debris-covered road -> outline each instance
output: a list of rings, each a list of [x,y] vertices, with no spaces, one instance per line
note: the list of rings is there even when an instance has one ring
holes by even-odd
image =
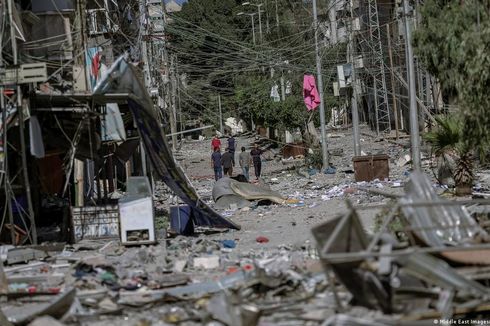
[[[446,189],[436,185],[425,176],[408,172],[403,145],[375,141],[375,137],[366,137],[364,150],[371,155],[383,148],[391,153],[389,179],[355,183],[347,133],[338,132],[331,135],[334,141],[330,150],[343,149],[343,155],[332,157],[336,172],[327,174],[306,167],[297,160],[282,161],[273,155],[265,155],[263,181],[250,189],[278,200],[260,204],[252,199],[247,206],[218,207],[213,198],[214,178],[211,173],[208,141],[185,142],[176,156],[196,189],[206,203],[240,226],[241,230],[197,229],[194,236],[171,235],[166,238],[162,225],[168,227],[163,216],[169,216],[168,208],[178,202],[163,184],[157,184],[154,203],[159,219],[163,219],[157,245],[125,247],[117,239],[83,240],[74,245],[49,244],[28,248],[1,247],[2,260],[6,260],[0,288],[9,300],[2,301],[2,309],[9,321],[17,325],[58,325],[196,325],[409,325],[458,313],[484,311],[490,292],[482,283],[482,271],[466,264],[485,264],[486,257],[488,234],[470,215],[458,207],[439,209],[436,193],[442,194]],[[472,256],[456,250],[462,243],[478,247]],[[423,210],[410,206],[429,199],[437,206]],[[240,137],[237,146],[248,146],[256,139]],[[482,214],[486,208],[475,203],[468,209]],[[433,249],[441,251],[441,246],[447,247],[441,256],[432,256]],[[458,269],[451,267],[441,257],[452,264],[464,265]],[[248,188],[235,189],[244,194]],[[415,243],[409,235],[419,239]]]

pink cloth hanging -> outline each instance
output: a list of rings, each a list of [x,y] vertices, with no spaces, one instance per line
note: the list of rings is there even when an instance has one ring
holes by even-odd
[[[316,88],[315,78],[311,75],[304,75],[303,80],[303,96],[305,100],[306,108],[309,112],[315,109],[320,103],[320,96],[318,95],[318,91]]]
[[[303,91],[304,101],[307,108],[307,111],[311,111],[315,109],[320,103],[320,97],[317,89],[315,80],[314,76],[310,75],[304,75],[303,87]]]

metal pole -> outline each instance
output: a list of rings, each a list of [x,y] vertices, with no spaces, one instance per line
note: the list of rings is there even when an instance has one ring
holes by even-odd
[[[177,98],[178,104],[177,109],[178,107],[178,111],[179,119],[178,117],[179,122],[178,124],[179,128],[179,132],[182,132],[184,128],[183,123],[183,117],[181,105],[181,98],[180,85],[181,79],[180,81],[180,76],[178,68],[178,61],[176,56],[176,68],[177,84],[176,82],[177,88]],[[183,134],[181,134],[180,139],[182,142],[183,138]]]
[[[11,198],[9,180],[8,162],[7,129],[7,107],[5,103],[4,93],[4,89],[3,85],[0,85],[0,104],[2,111],[2,125],[3,155],[3,184],[5,195],[5,203],[7,207],[9,216],[9,222],[11,226],[10,230],[11,240],[12,244],[15,245],[15,231],[13,227],[13,216],[11,204]],[[2,51],[0,51],[0,67],[3,67],[3,62]],[[4,16],[2,19],[3,23],[7,18],[4,10],[3,12]],[[0,49],[3,49],[2,39],[0,36]]]
[[[391,45],[391,41],[390,24],[386,24],[387,32],[387,40],[389,57],[390,67],[390,73],[392,88],[392,95],[393,107],[395,123],[395,130],[396,140],[400,139],[399,138],[398,112],[397,103],[395,93],[395,84],[393,61]]]
[[[415,72],[413,52],[411,41],[411,27],[408,18],[410,12],[408,0],[404,0],[404,13],[406,37],[407,59],[409,86],[410,119],[411,148],[412,156],[412,166],[414,170],[420,170],[420,148],[419,129],[415,82]]]
[[[265,5],[266,21],[266,33],[268,34],[270,33],[269,22],[268,2],[269,1],[265,0]]]
[[[141,159],[142,171],[143,176],[147,176],[147,166],[146,155],[144,145],[142,140],[140,140],[140,155]]]
[[[23,171],[24,184],[26,192],[26,198],[31,230],[32,242],[33,244],[37,244],[37,233],[31,197],[31,192],[27,167],[25,139],[24,134],[24,122],[23,115],[22,94],[20,85],[17,83],[17,95],[16,93],[17,101],[17,111],[19,119],[19,130],[21,151],[22,173]],[[9,8],[9,16],[11,39],[13,59],[14,66],[17,70],[18,60],[17,44],[16,40],[12,7],[13,5],[12,0],[8,0]]]
[[[221,101],[220,94],[218,94],[218,102],[219,110],[220,128],[220,132],[223,136],[224,132],[223,125],[222,112]]]
[[[2,109],[2,121],[3,143],[3,168],[4,172],[3,181],[3,185],[5,193],[6,203],[8,211],[9,216],[10,232],[11,237],[12,245],[16,246],[15,237],[15,231],[13,227],[14,224],[12,208],[9,178],[8,161],[7,128],[7,106],[5,105],[4,92],[4,87],[0,85],[0,105]]]
[[[285,82],[283,73],[281,73],[280,81],[281,87],[281,100],[284,101],[285,101]]]
[[[329,161],[326,134],[325,111],[323,97],[323,85],[321,65],[321,61],[319,52],[318,39],[318,26],[317,9],[317,5],[316,0],[312,0],[313,8],[313,20],[314,30],[315,46],[316,68],[317,72],[318,86],[320,98],[320,114],[321,130],[322,152],[322,157],[323,169],[329,168]]]
[[[171,132],[172,134],[176,134],[177,133],[176,116],[176,104],[177,92],[176,94],[177,83],[175,71],[175,57],[173,54],[171,57],[170,69],[171,77],[170,82],[171,80],[171,109],[169,113],[170,119]],[[172,143],[172,148],[175,150],[177,147],[177,138],[175,135],[171,137]]]
[[[252,27],[253,39],[253,43],[255,47],[256,45],[255,29],[254,25],[255,27],[254,22],[254,15],[256,14],[250,14],[252,23]]]
[[[202,130],[209,129],[214,127],[214,125],[207,125],[209,126],[200,127],[187,130],[180,131],[175,134],[177,135],[181,135],[192,132]],[[170,137],[172,136],[172,134],[168,134],[165,136]]]
[[[275,0],[275,8],[276,22],[276,26],[278,30],[279,28],[279,22],[278,7],[278,0]]]
[[[330,0],[329,18],[330,24],[330,40],[333,45],[337,44],[337,28],[336,9],[337,11],[336,4],[337,0]],[[352,4],[351,7],[351,15],[352,19],[354,17],[352,13],[353,11]]]
[[[357,83],[355,71],[354,52],[354,39],[353,34],[354,32],[352,19],[354,18],[352,5],[351,8],[351,20],[349,34],[349,60],[352,65],[352,90],[351,103],[352,119],[353,127],[354,149],[354,156],[361,156],[360,138],[359,121],[358,104],[357,87]]]
[[[260,41],[262,45],[263,39],[262,33],[261,18],[261,11],[260,6],[261,8],[262,4],[258,5],[257,6],[258,10],[259,26]]]

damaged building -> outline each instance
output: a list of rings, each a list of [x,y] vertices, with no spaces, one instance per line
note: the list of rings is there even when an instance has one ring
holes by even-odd
[[[338,1],[320,11],[325,46],[348,41],[349,28],[344,21],[352,17],[356,35],[352,51],[370,51],[374,45],[381,53],[377,63],[365,61],[366,67],[345,66],[340,57],[337,73],[349,72],[333,84],[348,81],[357,67],[361,80],[362,155],[355,154],[349,127],[328,129],[328,166],[316,167],[307,160],[319,144],[281,142],[279,137],[269,139],[263,127],[247,133],[237,118],[229,117],[223,128],[234,136],[220,142],[221,150],[232,144],[251,162],[241,171],[239,159],[226,177],[215,178],[211,151],[217,150],[205,136],[196,141],[176,141],[187,126],[177,118],[176,79],[181,77],[170,63],[177,60],[165,47],[173,42],[165,30],[182,6],[175,1],[145,0],[0,0],[0,326],[126,325],[291,326],[478,324],[490,316],[490,171],[479,166],[466,198],[459,198],[433,177],[436,158],[432,153],[422,156],[420,167],[414,167],[408,137],[399,137],[398,130],[407,129],[408,115],[394,116],[398,106],[407,106],[408,87],[401,74],[406,58],[396,57],[394,71],[374,75],[373,69],[387,57],[383,51],[392,31],[397,53],[403,52],[401,27],[378,33],[382,39],[363,43],[366,32],[391,22],[392,27],[400,22],[396,14],[399,1]],[[429,87],[435,80],[419,73],[418,99],[428,118],[442,109]],[[262,3],[236,2],[232,17],[247,16],[254,29],[255,9],[260,20]],[[214,131],[218,124],[205,126],[200,110],[186,122],[190,132]],[[239,57],[269,77],[255,41],[248,58]],[[272,31],[273,12],[268,10],[263,30]],[[239,51],[226,53],[228,58],[243,54],[244,43],[238,43]],[[194,25],[180,36],[194,40]],[[307,126],[317,135],[312,111]],[[396,128],[396,137],[380,137],[381,132],[387,134]],[[222,95],[211,94],[218,101],[221,112]],[[203,29],[204,38],[218,36]],[[253,147],[256,151],[255,160],[247,155]],[[341,120],[347,121],[348,112],[343,110]],[[305,34],[314,30],[307,24]],[[223,106],[229,103],[223,94]]]
[[[102,1],[2,1],[2,64],[1,77],[3,117],[2,130],[2,218],[0,226],[0,238],[5,242],[17,245],[54,241],[72,242],[81,237],[118,236],[117,210],[118,194],[125,191],[128,178],[135,176],[148,176],[150,181],[165,179],[176,193],[194,206],[208,208],[201,204],[195,192],[175,165],[165,138],[168,118],[162,92],[157,88],[168,73],[164,54],[150,62],[147,55],[159,51],[155,44],[147,42],[151,38],[162,38],[166,8],[158,1],[143,2],[106,0]],[[128,79],[113,87],[114,81],[127,68]],[[87,219],[97,219],[104,215],[104,224],[87,226]],[[178,10],[178,5],[170,1],[168,10]],[[139,103],[131,99],[134,94],[139,97]],[[209,214],[218,218],[217,214],[209,210]],[[159,144],[149,142],[158,138]],[[119,66],[113,67],[119,57]],[[145,109],[148,115],[140,115]]]

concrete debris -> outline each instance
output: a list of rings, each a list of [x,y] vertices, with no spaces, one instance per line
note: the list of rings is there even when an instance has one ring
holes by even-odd
[[[219,267],[220,265],[220,257],[218,256],[207,256],[205,257],[196,257],[193,262],[194,268],[214,269]]]
[[[461,236],[467,239],[459,248],[471,249],[470,241],[481,237],[487,233],[461,208],[461,204],[444,202],[435,193],[427,178],[422,174],[414,172],[406,188],[407,194],[391,205],[389,213],[385,215],[381,229],[372,237],[365,232],[356,209],[351,206],[350,211],[346,214],[313,228],[313,233],[318,243],[320,256],[327,274],[333,271],[336,277],[354,297],[354,304],[385,313],[403,315],[402,319],[423,319],[422,315],[434,308],[441,318],[450,318],[456,310],[464,308],[468,312],[479,309],[490,297],[490,288],[483,285],[461,274],[441,258],[441,251],[445,258],[444,246],[449,246],[443,240],[447,234]],[[408,235],[421,235],[408,243],[401,243],[396,239],[401,233],[389,234],[387,228],[401,210],[405,214],[399,217],[407,226],[398,232],[405,232],[405,239],[414,239]],[[372,320],[353,319],[343,316],[336,316],[327,321],[325,325],[386,325]],[[416,245],[422,240],[435,238],[435,242],[426,241],[427,250],[417,250]],[[416,218],[424,223],[423,228],[411,221]],[[474,250],[479,251],[478,244],[473,241]],[[433,293],[442,293],[434,298]],[[444,228],[440,222],[448,223]],[[342,306],[341,302],[337,300],[337,306]],[[431,214],[423,215],[429,209]],[[452,242],[454,247],[459,243]]]
[[[63,326],[65,325],[52,317],[48,316],[44,316],[37,318],[27,325],[30,326]]]
[[[67,288],[64,292],[57,295],[53,299],[48,296],[41,296],[29,303],[25,303],[21,306],[8,304],[2,305],[2,309],[8,320],[15,325],[24,325],[34,320],[39,316],[50,316],[57,319],[61,318],[70,308],[74,300],[77,291],[73,288]]]
[[[17,262],[3,269],[5,276],[2,281],[0,269],[0,294],[3,283],[2,312],[15,324],[55,325],[62,322],[67,325],[103,325],[108,322],[124,325],[310,325],[362,325],[381,326],[401,324],[454,316],[481,316],[488,312],[490,270],[486,265],[489,204],[470,201],[449,205],[447,187],[434,184],[431,180],[394,163],[406,153],[403,148],[392,146],[364,150],[370,155],[385,153],[390,157],[390,178],[356,182],[352,162],[345,157],[351,154],[340,136],[336,155],[332,155],[335,174],[326,174],[311,165],[291,168],[278,162],[263,161],[264,175],[257,184],[239,182],[227,177],[215,182],[209,171],[209,159],[201,149],[208,141],[183,144],[186,149],[177,155],[182,161],[204,166],[189,173],[198,194],[207,205],[242,226],[241,231],[194,227],[192,237],[164,232],[172,223],[172,207],[176,207],[181,217],[188,211],[165,184],[156,181],[152,198],[155,211],[155,227],[160,222],[158,243],[126,247],[114,239],[86,239],[53,251],[35,248],[0,246],[0,252],[6,263],[13,257]],[[490,187],[482,176],[478,190],[484,194]],[[311,242],[310,229],[318,243]],[[254,140],[236,138],[243,143]],[[52,321],[41,315],[51,315]],[[422,206],[429,201],[433,206]]]

